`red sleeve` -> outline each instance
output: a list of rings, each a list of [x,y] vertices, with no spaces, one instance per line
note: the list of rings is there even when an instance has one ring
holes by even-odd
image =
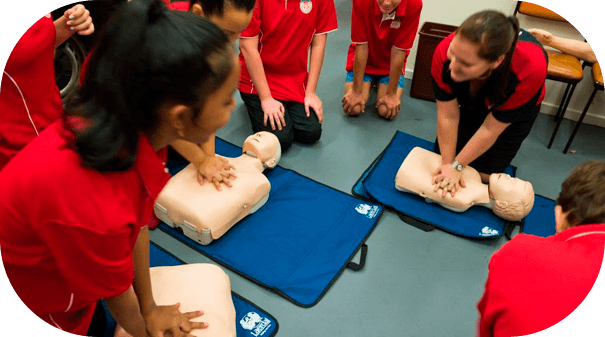
[[[433,84],[433,88],[436,99],[442,101],[448,101],[455,98],[449,84],[445,83],[444,80],[445,65],[448,60],[447,57],[447,53],[450,44],[454,37],[455,33],[452,33],[438,44],[433,54],[431,69],[431,75]]]
[[[399,49],[408,50],[412,48],[418,29],[421,11],[422,11],[423,4],[421,0],[407,0],[407,6],[405,16],[403,20],[401,29],[395,41],[394,46]]]
[[[39,227],[38,232],[42,240],[46,242],[59,269],[69,286],[77,297],[87,300],[95,300],[114,297],[123,294],[132,284],[134,272],[132,256],[133,249],[132,244],[133,240],[132,235],[138,235],[138,230],[126,227],[121,232],[104,233],[96,231],[77,224],[66,224],[55,220],[46,222]]]
[[[337,17],[335,8],[335,4],[333,0],[325,0],[322,5],[319,9],[319,11],[316,23],[316,30],[315,34],[322,34],[330,32],[338,29]]]
[[[261,16],[261,4],[264,0],[257,0],[256,4],[253,10],[253,14],[250,22],[246,29],[240,34],[240,38],[250,38],[258,36],[260,34]]]
[[[516,86],[511,96],[502,104],[495,109],[501,111],[516,109],[528,103],[543,87],[546,79],[547,71],[547,62],[543,52],[539,46],[526,42],[519,42],[516,49],[515,54],[523,51],[518,49],[524,49],[525,58],[519,58],[513,57],[513,61],[511,65],[511,70],[516,76],[519,82]]]
[[[490,314],[490,280],[488,274],[488,278],[486,282],[484,293],[480,301],[477,305],[477,308],[479,312],[478,327],[478,337],[493,337],[493,315]]]
[[[367,30],[367,24],[366,20],[367,16],[363,14],[365,10],[367,13],[367,6],[364,6],[364,2],[360,0],[353,0],[352,9],[352,18],[351,22],[355,24],[351,24],[351,41],[354,43],[368,43]]]

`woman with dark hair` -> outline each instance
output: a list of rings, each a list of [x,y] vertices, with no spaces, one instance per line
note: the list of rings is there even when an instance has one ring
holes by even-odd
[[[170,177],[165,171],[166,146],[177,139],[200,143],[225,125],[235,104],[233,96],[239,77],[239,66],[228,38],[217,26],[190,13],[168,10],[162,2],[154,0],[134,0],[123,6],[105,27],[90,63],[87,76],[76,98],[67,105],[64,118],[52,125],[15,157],[0,173],[0,247],[6,273],[17,294],[34,313],[54,327],[76,334],[102,336],[105,324],[101,299],[119,324],[133,336],[162,336],[166,331],[175,336],[188,336],[191,330],[208,326],[190,321],[202,312],[179,313],[178,305],[157,306],[152,296],[149,269],[149,234],[146,225],[151,217],[154,200]]]
[[[448,192],[452,195],[464,185],[460,172],[469,164],[480,172],[483,181],[487,182],[490,174],[503,171],[510,163],[530,131],[539,111],[545,92],[545,83],[548,61],[546,53],[539,42],[525,30],[521,30],[517,19],[492,10],[486,10],[472,15],[454,32],[438,45],[433,56],[431,73],[437,105],[437,139],[435,150],[442,155],[442,165],[432,174],[436,190],[442,188],[444,197]]]

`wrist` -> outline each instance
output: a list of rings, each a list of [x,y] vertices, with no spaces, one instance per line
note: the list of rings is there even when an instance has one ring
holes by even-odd
[[[454,159],[450,164],[456,171],[461,172],[465,167],[465,165],[463,165],[456,159]]]

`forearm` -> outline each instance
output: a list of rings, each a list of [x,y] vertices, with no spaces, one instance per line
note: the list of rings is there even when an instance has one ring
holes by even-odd
[[[310,51],[310,59],[309,74],[307,84],[305,88],[305,94],[312,94],[316,93],[317,85],[321,71],[324,59],[326,42],[327,40],[327,34],[321,34],[319,35],[315,35],[313,38]]]
[[[132,286],[124,293],[118,297],[105,299],[104,301],[109,311],[119,325],[123,327],[128,333],[134,337],[143,337],[147,336],[146,325],[139,308],[139,303]]]
[[[458,132],[460,113],[457,104],[457,100],[445,102],[437,101],[437,135],[440,151],[442,158],[442,164],[451,163],[455,159],[456,155],[457,136]]]
[[[72,36],[74,33],[67,24],[68,20],[64,17],[66,16],[61,16],[61,17],[54,21],[56,32],[55,49],[59,46]]]
[[[498,137],[498,136],[488,130],[485,126],[481,126],[464,147],[460,152],[457,157],[458,162],[464,166],[469,164],[483,154],[494,145]]]
[[[354,72],[353,91],[360,93],[362,92],[364,73],[365,75],[365,70],[367,63],[368,55],[369,51],[368,44],[364,43],[365,44],[356,44],[355,49],[354,68]]]
[[[207,141],[198,145],[187,141],[182,140],[178,140],[174,141],[171,145],[175,150],[191,163],[198,165],[207,157],[211,157],[215,156],[215,134],[212,134]]]
[[[565,53],[576,57],[583,60],[593,63],[597,61],[595,53],[587,42],[572,39],[562,38],[554,35],[549,45],[549,46],[557,49]]]
[[[389,74],[389,81],[386,94],[389,95],[395,95],[397,92],[398,84],[407,56],[407,51],[392,47],[391,50],[391,58]]]
[[[146,226],[140,230],[133,252],[134,272],[134,277],[133,288],[138,298],[140,311],[144,315],[153,309],[156,305],[152,293],[149,262],[149,234],[148,227]]]
[[[212,134],[208,139],[206,142],[199,144],[199,149],[200,147],[203,153],[206,157],[216,156],[215,147],[215,141],[216,135]]]
[[[266,77],[262,60],[258,48],[258,37],[253,38],[240,38],[239,45],[245,60],[248,71],[259,95],[261,101],[272,97],[271,92]]]

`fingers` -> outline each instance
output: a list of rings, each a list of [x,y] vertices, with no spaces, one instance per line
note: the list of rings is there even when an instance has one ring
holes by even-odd
[[[268,114],[267,112],[264,112],[264,122],[263,120],[264,126],[267,126]],[[274,131],[274,128],[273,129]]]
[[[195,329],[203,329],[208,328],[209,324],[206,322],[191,322],[191,326],[192,330]]]
[[[315,112],[318,118],[320,124],[323,123],[323,111],[322,107],[317,108],[319,109],[314,109]]]
[[[279,116],[281,120],[281,124],[284,126],[286,126],[285,117],[285,109],[282,103],[279,103],[279,109],[280,111]]]
[[[80,35],[86,36],[87,35],[91,35],[95,30],[94,25],[91,21],[89,28],[88,26],[88,29],[83,30],[76,32]]]
[[[461,178],[460,181],[460,186],[464,188],[466,187],[466,184],[463,178]]]
[[[74,19],[80,17],[86,10],[83,4],[77,4],[71,8],[66,11],[65,10],[64,16],[68,19]]]
[[[309,116],[310,118],[309,104],[306,100],[304,103],[304,107],[307,119]]]
[[[275,123],[273,115],[269,115],[269,120],[272,130],[276,130]],[[266,126],[266,123],[265,124]],[[281,131],[281,128],[280,129]]]
[[[91,18],[88,10],[84,10],[82,13],[76,12],[69,15],[69,19],[66,24],[69,26],[75,27],[81,25],[85,23],[90,19],[90,22],[92,22],[92,18]],[[75,14],[78,13],[80,14]]]

